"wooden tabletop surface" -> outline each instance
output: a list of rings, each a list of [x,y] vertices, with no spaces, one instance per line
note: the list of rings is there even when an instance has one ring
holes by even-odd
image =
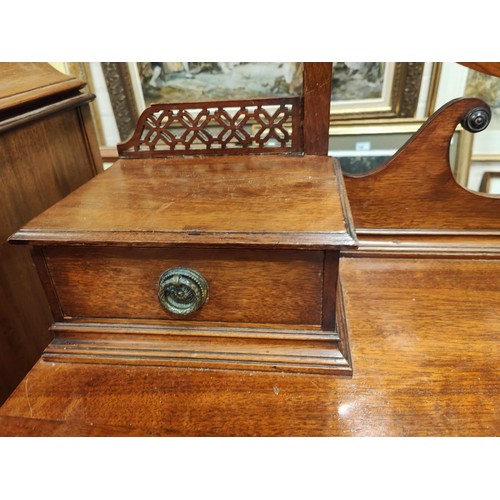
[[[353,378],[312,375],[155,367],[96,365],[39,362],[0,410],[0,435],[80,435],[255,436],[492,436],[500,433],[500,263],[494,260],[380,258],[346,258],[341,261],[341,273],[354,369]]]
[[[296,246],[354,245],[346,211],[343,184],[338,182],[339,169],[335,175],[332,158],[315,156],[255,155],[250,156],[149,159],[121,159],[103,173],[30,222],[13,237],[13,241],[45,242],[54,240],[65,244],[134,245],[161,244],[170,246],[180,244],[221,246],[230,239],[230,244],[278,246],[288,242]]]

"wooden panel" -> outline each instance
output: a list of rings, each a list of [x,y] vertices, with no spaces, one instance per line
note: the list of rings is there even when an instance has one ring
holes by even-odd
[[[460,62],[460,64],[476,71],[482,72],[493,76],[500,77],[500,62]]]
[[[77,112],[72,110],[48,117],[42,121],[37,121],[19,128],[12,129],[0,136],[2,148],[0,199],[5,200],[0,215],[0,239],[3,243],[11,234],[38,214],[91,178],[97,173],[99,167],[93,163],[87,145],[82,139],[81,123]]]
[[[94,150],[96,143],[93,131],[80,108],[82,100],[89,101],[93,96],[70,97],[47,104],[45,99],[42,115],[33,106],[30,112],[25,112],[27,100],[57,95],[61,92],[79,88],[74,79],[58,73],[50,67],[37,74],[39,64],[0,64],[0,107],[3,111],[0,117],[0,147],[1,151],[0,172],[0,295],[0,403],[4,400],[36,361],[51,338],[48,328],[52,320],[49,308],[27,248],[14,248],[6,243],[8,237],[31,219],[95,175],[102,167]],[[51,87],[49,83],[55,79],[62,83],[63,87]],[[24,80],[20,76],[27,69],[33,73]],[[26,93],[17,96],[12,94],[16,88]],[[34,83],[39,86],[30,93],[27,88]],[[12,110],[24,110],[22,115],[14,115]],[[5,81],[6,76],[17,74],[13,80]]]
[[[190,158],[155,159],[151,160],[121,159],[102,174],[32,221],[15,236],[16,241],[44,242],[59,241],[64,244],[85,243],[119,245],[175,244],[207,246],[237,245],[290,246],[337,247],[342,244],[351,245],[355,242],[350,228],[346,223],[348,216],[341,183],[336,175],[333,159],[325,157],[291,157],[275,155],[256,155],[244,157]]]
[[[253,323],[271,323],[321,325],[321,297],[323,282],[323,252],[291,251],[203,250],[184,249],[180,250],[128,248],[107,249],[103,248],[47,248],[45,252],[49,270],[58,293],[64,315],[71,317],[90,317],[164,319]],[[191,268],[203,274],[209,285],[209,298],[200,310],[184,318],[172,315],[162,308],[157,297],[159,278],[165,270],[178,266]]]
[[[15,108],[22,106],[31,105],[36,101],[51,99],[57,99],[61,94],[70,92],[75,93],[86,84],[85,83],[70,76],[60,72],[47,63],[32,62],[14,63],[4,62],[0,64],[0,111],[5,116],[8,110],[11,111]]]
[[[330,115],[331,86],[332,72],[332,63],[325,62],[323,63],[304,63],[304,85],[303,89],[304,109],[304,153],[316,155],[328,155],[328,150]]]
[[[0,404],[4,401],[38,359],[52,337],[48,330],[52,320],[49,308],[42,288],[32,262],[28,248],[14,248],[5,243],[0,246]]]
[[[324,278],[322,298],[323,302],[323,308],[322,327],[326,330],[334,330],[336,323],[336,305],[337,297],[338,279],[339,257],[339,252],[333,252],[325,252],[324,269],[323,278]]]
[[[102,435],[127,435],[121,426],[143,435],[222,436],[494,436],[500,433],[500,358],[499,261],[489,260],[367,259],[341,259],[340,274],[343,285],[354,370],[353,378],[292,374],[107,365],[39,362],[0,411],[0,416],[21,418],[1,431],[6,434],[48,435],[55,432],[79,434],[92,423]],[[55,422],[60,422],[60,431],[54,431]]]
[[[127,425],[118,427],[114,426],[107,426],[95,425],[92,423],[70,423],[62,421],[52,420],[34,420],[29,418],[9,417],[0,417],[0,435],[4,437],[26,436],[37,437],[59,437],[63,436],[70,437],[115,436],[144,436],[144,430],[131,427]],[[155,436],[158,435],[154,431],[148,435]],[[173,433],[170,435],[174,436],[177,434]]]
[[[456,99],[437,111],[407,143],[383,166],[368,174],[361,176],[345,175],[345,183],[355,225],[360,235],[371,234],[396,235],[399,239],[405,235],[428,234],[439,231],[441,235],[474,233],[480,235],[499,234],[500,199],[476,194],[461,187],[454,179],[449,165],[449,144],[456,127],[468,112],[478,107],[485,107],[480,99]]]

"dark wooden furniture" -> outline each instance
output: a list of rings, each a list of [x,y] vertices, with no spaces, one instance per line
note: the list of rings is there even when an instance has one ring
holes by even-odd
[[[341,260],[340,273],[343,285],[354,372],[352,378],[284,373],[96,364],[39,362],[0,410],[0,435],[236,436],[495,436],[500,431],[499,402],[499,362],[498,261],[467,259],[353,258]]]
[[[345,174],[345,183],[360,244],[356,255],[386,254],[393,255],[421,255],[498,257],[500,252],[499,199],[494,197],[475,193],[460,186],[453,177],[449,161],[449,144],[456,126],[461,122],[466,129],[477,132],[486,126],[489,109],[483,101],[470,98],[463,98],[452,101],[438,110],[404,146],[384,165],[366,175]]]
[[[480,195],[469,199],[467,191],[450,189],[446,170],[424,177],[421,172],[437,161],[443,164],[449,140],[445,135],[420,155],[405,157],[414,167],[403,172],[399,162],[400,181],[385,182],[385,177],[346,180],[354,219],[361,223],[360,249],[345,251],[340,261],[339,275],[349,332],[353,371],[353,378],[308,374],[114,364],[59,363],[41,359],[0,410],[0,428],[3,435],[250,436],[492,436],[500,432],[499,402],[500,329],[498,235]],[[462,201],[470,208],[461,221],[446,217],[448,203],[460,205],[455,199],[465,196]],[[392,191],[410,199],[394,207]],[[470,103],[460,104],[462,117],[467,116]],[[379,189],[386,192],[387,200],[377,194]],[[404,147],[394,161],[405,156]],[[431,213],[421,214],[431,204]],[[484,230],[480,224],[490,219]]]
[[[500,62],[460,62],[459,64],[467,67],[473,70],[477,71],[493,76],[500,77]]]
[[[301,97],[243,101],[201,102],[174,105],[156,104],[144,111],[130,140],[118,146],[121,159],[108,170],[31,221],[10,238],[12,243],[28,243],[35,247],[35,261],[53,309],[55,339],[44,352],[44,359],[58,361],[109,362],[158,365],[310,372],[352,374],[343,307],[337,291],[340,249],[356,244],[339,166],[329,157],[301,153],[306,142],[301,123],[307,108]]]
[[[52,321],[51,313],[27,248],[15,248],[5,242],[8,237],[35,216],[96,175],[102,168],[88,104],[95,96],[80,92],[84,83],[57,71],[46,63],[0,63],[0,145],[1,149],[0,170],[0,283],[0,404],[4,401],[38,359],[51,338],[48,328]]]
[[[340,247],[352,245],[354,241],[345,224],[344,210],[331,160],[325,157],[287,157],[268,155],[212,159],[122,160],[28,224],[11,239],[15,242],[27,242],[35,246],[36,263],[51,301],[56,324],[51,328],[58,335],[45,352],[45,359],[74,360],[87,354],[86,362],[115,359],[122,353],[124,362],[185,363],[194,366],[250,366],[255,369],[350,370],[345,333],[336,327],[336,288]],[[165,270],[180,267],[200,273],[208,283],[208,300],[197,310],[184,316],[164,309],[158,299],[158,283]]]

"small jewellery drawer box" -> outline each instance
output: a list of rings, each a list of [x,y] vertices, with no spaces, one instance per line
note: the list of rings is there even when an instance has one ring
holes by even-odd
[[[352,374],[338,275],[340,249],[356,245],[340,171],[334,159],[324,156],[273,154],[183,155],[172,157],[124,158],[40,215],[11,237],[11,243],[32,245],[34,260],[54,314],[54,339],[43,355],[50,360],[97,362],[347,374]]]

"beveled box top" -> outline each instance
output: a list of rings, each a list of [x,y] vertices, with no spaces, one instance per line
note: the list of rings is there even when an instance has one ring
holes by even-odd
[[[340,171],[331,158],[319,156],[256,155],[252,156],[182,157],[163,159],[121,159],[108,169],[44,212],[11,237],[12,242],[37,244],[165,246],[242,246],[327,248],[356,245],[355,238]]]
[[[0,119],[11,116],[13,109],[31,105],[35,102],[39,102],[41,107],[43,101],[47,106],[47,99],[54,100],[58,95],[61,99],[69,93],[75,94],[80,89],[85,86],[84,82],[58,71],[48,63],[36,62],[1,62],[0,67]]]

